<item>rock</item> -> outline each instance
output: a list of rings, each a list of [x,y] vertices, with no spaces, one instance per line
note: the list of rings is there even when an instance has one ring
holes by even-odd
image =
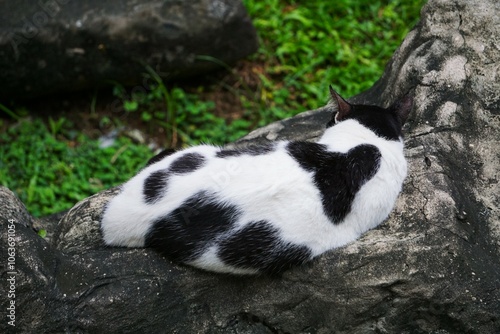
[[[442,1],[430,0],[423,10],[421,21],[407,37],[388,65],[382,78],[369,90],[355,97],[351,101],[388,105],[396,97],[411,89],[415,91],[416,107],[405,128],[409,175],[394,211],[386,222],[346,247],[332,251],[308,266],[292,269],[279,278],[222,276],[175,265],[148,249],[101,248],[98,221],[103,207],[113,190],[98,194],[80,203],[64,218],[54,236],[54,244],[49,244],[28,227],[16,227],[16,302],[17,330],[35,332],[106,332],[256,333],[500,333],[500,196],[498,168],[500,164],[500,126],[497,94],[500,90],[498,76],[500,27],[498,21],[500,6],[496,0],[480,0],[473,3],[466,0]],[[258,129],[234,145],[245,145],[285,138],[312,139],[320,134],[328,115],[327,107]],[[1,212],[3,236],[7,218],[23,221],[28,217],[23,210],[11,207]],[[11,201],[12,195],[4,188],[0,188],[0,202]],[[0,307],[5,310],[8,302],[2,298]],[[3,321],[0,330],[9,326]]]
[[[53,243],[60,250],[77,252],[80,250],[98,249],[103,247],[104,245],[100,236],[100,220],[106,204],[111,199],[119,193],[119,188],[116,187],[111,189],[103,191],[84,200],[76,204],[66,215],[62,217],[58,224],[54,238]]]
[[[137,87],[137,90],[148,90],[154,79],[144,79],[146,64],[166,79],[182,78],[203,73],[221,67],[217,62],[232,63],[258,50],[255,30],[241,1],[226,0],[156,1],[115,0],[105,1],[88,0],[84,1],[55,0],[29,1],[11,1],[0,2],[0,13],[4,14],[0,23],[0,98],[23,98],[73,90],[95,88],[115,82]]]
[[[58,222],[64,217],[65,217],[69,210],[64,210],[66,211],[56,213],[36,219],[34,220],[33,227],[34,230],[40,233],[43,229],[44,233],[43,238],[49,243],[53,243],[53,235],[57,228]]]
[[[16,219],[16,223],[17,223],[25,227],[31,228],[35,225],[34,220],[27,210],[23,203],[19,199],[16,195],[4,187],[0,186],[0,206],[2,209],[0,217],[4,219]]]

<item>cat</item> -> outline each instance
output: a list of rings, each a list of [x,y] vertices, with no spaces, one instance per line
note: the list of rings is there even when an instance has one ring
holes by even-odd
[[[263,145],[237,149],[229,149],[208,145],[195,146],[176,152],[167,150],[152,158],[138,174],[121,186],[120,193],[108,203],[103,214],[101,228],[105,244],[113,246],[138,247],[151,247],[175,262],[182,263],[213,272],[236,274],[279,274],[291,267],[305,263],[325,252],[352,242],[363,233],[379,224],[388,217],[402,188],[407,171],[403,150],[402,128],[413,106],[413,98],[408,94],[387,109],[376,106],[350,104],[330,87],[332,116],[323,135],[317,142],[295,141],[277,141]]]

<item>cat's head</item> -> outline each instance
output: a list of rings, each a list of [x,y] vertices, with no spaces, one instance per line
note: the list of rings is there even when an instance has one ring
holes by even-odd
[[[362,105],[350,104],[344,99],[330,86],[331,102],[335,111],[332,116],[332,118],[327,124],[327,128],[345,120],[353,119],[374,132],[379,136],[392,140],[398,140],[402,135],[402,127],[406,121],[413,106],[413,94],[409,93],[395,102],[389,108],[383,108],[371,105]]]

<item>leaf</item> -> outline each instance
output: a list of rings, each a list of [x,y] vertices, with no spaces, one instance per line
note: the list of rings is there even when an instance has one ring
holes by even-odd
[[[135,100],[128,100],[124,101],[124,107],[125,111],[129,112],[133,112],[137,110],[139,105],[137,101]]]
[[[47,231],[44,229],[40,229],[37,234],[42,238],[45,238],[47,235]]]

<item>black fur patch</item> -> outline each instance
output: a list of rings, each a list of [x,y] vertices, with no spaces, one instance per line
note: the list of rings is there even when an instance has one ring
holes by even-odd
[[[152,227],[146,236],[145,247],[151,247],[172,260],[180,262],[184,262],[193,260],[210,246],[217,238],[221,234],[231,229],[240,214],[239,210],[234,206],[217,202],[210,193],[204,192],[199,192],[188,199],[179,207],[166,216],[157,220],[153,223]]]
[[[166,188],[168,181],[169,175],[168,170],[160,170],[151,173],[146,179],[144,183],[143,192],[144,198],[146,203],[151,204],[160,198],[163,194]]]
[[[237,156],[245,155],[249,155],[254,156],[266,154],[274,151],[276,147],[274,143],[269,143],[271,144],[249,146],[244,148],[234,149],[224,149],[216,153],[216,157],[221,158]]]
[[[255,269],[270,274],[278,274],[290,268],[304,263],[312,258],[311,251],[307,247],[285,242],[280,238],[279,231],[273,227],[266,221],[259,221],[250,223],[221,241],[219,245],[218,255],[224,263],[240,268]]]
[[[174,149],[165,149],[150,159],[147,163],[145,167],[149,166],[155,163],[172,154],[176,152]]]
[[[402,136],[402,127],[396,114],[392,111],[375,106],[353,105],[351,113],[344,119],[355,119],[363,125],[373,131],[377,136],[385,138],[389,140],[399,140],[400,136]]]
[[[192,172],[204,165],[205,161],[204,156],[198,153],[186,153],[172,162],[168,169],[152,172],[145,181],[143,191],[145,202],[149,204],[155,203],[165,193],[169,177],[172,174],[184,174]],[[164,156],[168,155],[165,152]],[[158,161],[162,159],[159,157]],[[155,159],[156,157],[151,158]]]
[[[320,144],[307,142],[290,142],[287,147],[289,154],[306,170],[314,173],[314,181],[321,193],[323,206],[325,213],[331,220],[335,224],[340,223],[350,211],[355,196],[363,184],[369,180],[375,175],[379,168],[381,155],[379,151],[375,146],[366,144],[357,146],[345,154],[341,153],[327,151],[326,146]]]
[[[200,168],[205,162],[205,157],[198,153],[186,153],[172,162],[170,166],[169,171],[176,174],[184,174],[192,172]]]

